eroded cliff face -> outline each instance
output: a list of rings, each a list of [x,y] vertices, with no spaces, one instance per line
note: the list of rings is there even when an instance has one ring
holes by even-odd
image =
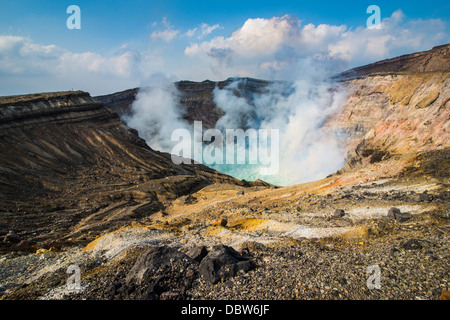
[[[343,83],[348,89],[349,97],[339,113],[329,120],[326,125],[332,127],[341,129],[347,136],[345,144],[348,151],[347,169],[361,167],[388,159],[394,156],[448,148],[449,144],[450,90],[450,78],[448,72],[409,73],[407,74],[366,76],[362,78],[344,81]]]
[[[447,150],[449,146],[450,90],[450,45],[444,45],[428,51],[383,61],[348,71],[340,75],[338,83],[347,89],[348,97],[340,112],[329,118],[325,126],[342,131],[345,135],[345,146],[348,153],[346,165],[342,171],[357,170],[365,167],[377,172],[373,178],[385,175],[391,176],[399,173],[407,166],[413,166],[416,157],[425,152],[432,152],[438,150]]]
[[[92,238],[101,231],[110,230],[135,221],[139,221],[157,212],[162,212],[167,205],[180,196],[188,195],[209,184],[219,182],[243,185],[244,183],[233,178],[219,173],[202,165],[174,165],[169,155],[152,150],[138,135],[136,131],[125,126],[115,113],[84,92],[61,92],[7,97],[0,99],[0,196],[0,205],[2,212],[0,219],[1,234],[6,234],[10,230],[20,231],[25,238],[38,242],[54,239],[75,241]]]

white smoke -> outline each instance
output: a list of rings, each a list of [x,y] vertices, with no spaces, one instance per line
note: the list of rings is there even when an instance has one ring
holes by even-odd
[[[136,98],[132,106],[132,115],[123,119],[129,126],[135,129],[139,132],[140,137],[144,139],[150,147],[156,150],[164,152],[170,152],[173,146],[170,138],[173,131],[180,128],[187,128],[191,126],[183,119],[182,107],[180,105],[180,96],[174,82],[163,76],[155,76],[149,81],[147,86],[140,89]]]
[[[261,179],[277,185],[290,185],[320,179],[341,168],[346,160],[342,144],[342,140],[337,133],[328,131],[322,126],[328,117],[339,110],[346,98],[346,92],[328,80],[330,73],[327,68],[308,65],[295,81],[288,82],[276,81],[260,88],[260,92],[252,93],[244,89],[247,79],[236,78],[226,88],[214,88],[214,103],[225,113],[216,124],[216,128],[225,135],[227,129],[255,129],[278,130],[279,136],[278,172],[274,175],[260,176],[262,164],[236,164],[207,164],[215,169],[240,179],[252,180]],[[132,107],[133,115],[124,119],[129,126],[135,128],[153,149],[170,153],[176,143],[171,140],[173,132],[177,129],[184,129],[190,131],[192,137],[198,137],[191,144],[201,143],[201,133],[194,134],[194,127],[183,118],[183,108],[180,104],[180,94],[172,80],[159,78],[140,91]],[[252,150],[248,149],[262,146],[247,140],[246,150],[232,148],[235,152],[247,152],[246,159]],[[191,158],[199,162],[195,152],[192,148]],[[267,157],[271,151],[270,141],[266,151]],[[226,144],[226,152],[231,151]],[[203,143],[203,148],[209,143]]]
[[[230,128],[278,129],[280,137],[279,146],[279,161],[280,167],[278,173],[273,176],[258,176],[257,166],[242,166],[236,165],[214,166],[217,170],[222,171],[242,179],[253,180],[259,178],[272,183],[282,185],[289,185],[319,179],[341,168],[344,163],[344,153],[338,133],[325,131],[322,125],[329,115],[338,111],[345,98],[345,91],[323,80],[300,79],[292,83],[276,82],[266,87],[264,94],[256,94],[249,99],[234,95],[240,82],[246,79],[234,82],[224,89],[215,88],[215,102],[226,114],[219,120],[216,127],[222,130]]]

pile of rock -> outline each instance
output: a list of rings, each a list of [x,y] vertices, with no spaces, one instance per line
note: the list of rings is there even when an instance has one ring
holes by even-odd
[[[205,279],[214,284],[226,279],[233,277],[240,272],[245,273],[255,268],[254,262],[244,257],[231,247],[222,245],[218,245],[213,247],[201,261],[199,267],[199,272]]]
[[[342,209],[336,209],[333,214],[332,217],[335,218],[340,218],[345,216],[345,211]]]
[[[399,222],[403,222],[408,220],[412,218],[412,216],[411,214],[406,212],[402,213],[399,208],[393,207],[388,210],[387,218],[389,219],[393,219]]]
[[[244,256],[231,247],[223,245],[218,245],[208,249],[204,246],[193,247],[184,253],[175,248],[164,246],[153,246],[144,250],[137,259],[134,265],[122,281],[116,281],[110,288],[110,299],[177,300],[186,299],[188,290],[192,287],[194,281],[201,277],[213,284],[235,276],[240,273],[245,273],[256,267],[252,259]]]
[[[20,236],[16,234],[13,230],[9,230],[9,232],[4,236],[3,243],[6,244],[18,244],[22,240]]]

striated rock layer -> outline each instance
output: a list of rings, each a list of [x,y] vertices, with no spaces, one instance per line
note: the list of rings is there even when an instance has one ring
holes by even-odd
[[[21,233],[22,237],[39,241],[50,239],[86,239],[94,237],[97,232],[113,229],[133,221],[139,221],[157,212],[163,211],[166,205],[178,197],[189,194],[213,182],[220,182],[241,185],[245,184],[233,178],[216,172],[203,165],[174,165],[169,155],[152,150],[138,136],[136,131],[122,124],[117,114],[104,106],[85,92],[76,91],[5,97],[0,98],[0,146],[3,151],[0,156],[0,234],[5,234],[11,229]]]
[[[346,137],[345,143],[348,154],[345,171],[371,167],[385,160],[397,160],[395,165],[391,162],[384,175],[395,175],[417,155],[426,152],[448,149],[450,142],[449,128],[450,110],[450,45],[444,45],[428,51],[383,61],[342,73],[338,78],[340,84],[347,88],[348,97],[339,113],[328,119],[324,126],[344,132]]]

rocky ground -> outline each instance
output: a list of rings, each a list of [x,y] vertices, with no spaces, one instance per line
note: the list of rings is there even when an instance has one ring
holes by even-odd
[[[100,237],[89,244],[28,253],[16,251],[3,255],[0,261],[0,272],[2,299],[167,299],[240,299],[244,300],[259,299],[419,299],[434,300],[443,298],[450,287],[450,246],[449,193],[445,186],[430,178],[427,185],[411,176],[405,185],[405,179],[380,179],[374,182],[328,187],[333,177],[319,182],[292,187],[273,189],[217,184],[207,187],[190,196],[180,198],[169,208],[152,216],[146,223],[136,223]],[[74,264],[81,267],[80,291],[69,291],[67,267]],[[379,282],[374,281],[379,271]]]

